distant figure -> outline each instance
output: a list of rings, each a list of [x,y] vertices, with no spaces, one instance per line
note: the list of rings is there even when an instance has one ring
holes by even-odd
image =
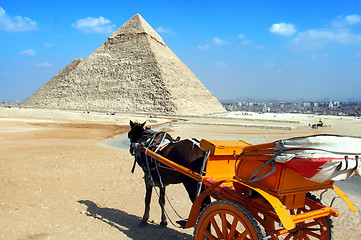
[[[319,123],[315,124],[314,124],[310,127],[313,129],[318,129],[318,127],[323,127],[324,126],[322,121],[320,118]]]

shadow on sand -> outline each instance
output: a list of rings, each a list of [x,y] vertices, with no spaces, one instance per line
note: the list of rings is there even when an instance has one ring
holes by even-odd
[[[160,239],[164,240],[185,239],[192,239],[192,236],[188,234],[179,232],[176,230],[165,227],[161,227],[157,225],[151,223],[145,224],[141,224],[141,218],[137,216],[129,214],[123,211],[111,208],[104,208],[97,206],[97,204],[89,200],[80,200],[78,202],[87,206],[87,210],[86,215],[92,217],[101,221],[117,229],[128,236],[129,238],[137,240],[144,240],[142,239],[151,240]]]

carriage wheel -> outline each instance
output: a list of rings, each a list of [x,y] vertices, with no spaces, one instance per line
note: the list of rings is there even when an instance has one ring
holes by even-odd
[[[222,239],[226,240],[237,239],[257,240],[262,239],[261,231],[257,223],[250,213],[245,208],[238,204],[227,200],[219,200],[208,205],[200,214],[195,230],[194,239],[199,240],[209,239],[211,240]]]
[[[322,217],[315,219],[307,220],[307,221],[296,224],[296,228],[295,231],[289,232],[280,236],[271,238],[273,239],[288,240],[306,239],[313,240],[328,240],[332,239],[332,230],[333,226],[330,216]],[[304,212],[312,210],[312,202],[314,201],[320,204],[320,200],[313,195],[307,193],[306,200],[304,208],[294,209],[290,210],[290,214],[294,215],[295,214],[300,214]],[[276,225],[279,225],[279,223],[275,221],[270,222],[266,217],[264,220],[266,224],[266,232],[271,233],[276,231]]]

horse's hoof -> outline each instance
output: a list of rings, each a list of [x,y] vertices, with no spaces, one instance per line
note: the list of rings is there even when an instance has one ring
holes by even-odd
[[[166,227],[167,226],[167,222],[165,221],[166,222],[161,222],[160,225],[162,227]]]
[[[141,227],[146,227],[148,224],[147,220],[142,220],[139,225]]]

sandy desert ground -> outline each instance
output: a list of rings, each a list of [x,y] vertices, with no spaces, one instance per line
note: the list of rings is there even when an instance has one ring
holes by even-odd
[[[191,137],[222,140],[242,140],[255,144],[293,137],[323,133],[329,133],[361,137],[361,120],[349,117],[321,117],[328,127],[313,130],[307,124],[318,122],[320,116],[294,115],[259,115],[255,114],[245,115],[241,118],[173,118],[156,116],[94,113],[87,114],[80,112],[10,108],[0,108],[0,239],[36,239],[40,240],[67,239],[192,239],[193,229],[180,229],[169,223],[167,228],[160,227],[160,210],[154,193],[150,216],[150,223],[145,227],[139,226],[144,207],[144,186],[141,169],[137,168],[134,174],[130,173],[133,160],[127,148],[128,144],[124,133],[128,131],[129,120],[141,122],[147,120],[149,125],[156,125],[156,129],[168,131],[174,137],[179,136],[183,138]],[[350,211],[342,200],[336,200],[334,208],[340,212],[340,217],[334,219],[334,239],[361,239],[361,211],[355,213]],[[191,204],[182,185],[168,186],[167,192],[169,200],[182,217],[187,218]],[[361,178],[354,178],[338,184],[347,193],[357,208],[361,210]],[[167,209],[171,220],[175,222],[179,219],[168,205]],[[334,195],[330,192],[326,197],[326,203]]]

